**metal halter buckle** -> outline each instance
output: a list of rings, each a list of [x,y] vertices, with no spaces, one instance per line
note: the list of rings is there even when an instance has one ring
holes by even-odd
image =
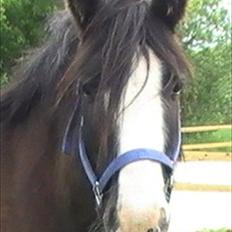
[[[95,184],[94,188],[93,186],[93,191],[95,196],[97,207],[100,207],[102,202],[103,195],[100,189],[100,185],[98,181],[96,181]]]

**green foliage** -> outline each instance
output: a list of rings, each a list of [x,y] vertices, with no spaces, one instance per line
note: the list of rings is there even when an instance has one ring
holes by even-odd
[[[184,107],[185,117],[187,121],[188,125],[201,124],[211,124],[230,123],[231,117],[231,72],[230,74],[231,66],[231,60],[229,55],[230,51],[230,44],[219,44],[218,46],[211,48],[207,48],[192,54],[192,58],[195,68],[195,75],[191,83],[191,87],[186,90],[184,101]]]
[[[22,51],[36,45],[41,38],[44,34],[42,29],[42,25],[44,21],[47,16],[54,8],[54,0],[1,0],[0,11],[0,22],[1,28],[0,39],[1,43],[0,48],[0,52],[1,56],[0,61],[1,85],[3,81],[2,78],[4,79],[12,66],[15,64],[17,58],[23,55]]]
[[[183,143],[186,144],[204,143],[208,143],[219,142],[231,141],[232,137],[232,134],[230,129],[222,129],[224,130],[219,130],[206,132],[188,133],[185,134]]]
[[[190,0],[185,19],[179,29],[181,35],[182,33],[183,44],[192,61],[195,72],[192,82],[186,90],[183,99],[184,124],[189,125],[231,123],[231,77],[231,56],[231,26],[229,20],[228,11],[223,8],[221,4],[221,0]],[[10,75],[10,70],[17,60],[24,55],[23,51],[36,45],[40,41],[44,34],[42,27],[48,14],[53,11],[55,3],[61,3],[61,0],[1,0],[0,11],[0,21],[1,29],[0,38],[1,42],[0,51],[1,55],[0,62],[0,84],[3,85],[7,83]]]
[[[8,73],[1,73],[0,76],[0,85],[1,87],[6,85],[8,83],[9,79],[8,75],[6,74]]]
[[[188,88],[184,93],[183,102],[184,116],[186,125],[212,124],[231,123],[231,42],[230,27],[228,12],[220,5],[221,1],[219,0],[191,0],[186,17],[186,19],[180,27],[180,31],[183,35],[184,46],[191,58],[194,68],[194,77]]]
[[[185,17],[179,29],[181,34],[183,38],[184,48],[190,51],[202,50],[204,48],[215,46],[226,41],[230,38],[230,22],[229,18],[228,11],[222,7],[222,0],[191,0],[189,2]]]
[[[207,143],[226,142],[228,142],[232,140],[232,133],[230,129],[225,129],[221,130],[211,131],[206,132],[190,133],[185,133],[183,137],[183,144],[190,144]],[[213,148],[213,151],[226,152],[230,153],[231,151],[232,153],[232,148],[230,147],[223,147],[221,148]],[[212,152],[212,148],[210,149],[203,149],[206,150],[211,150]]]

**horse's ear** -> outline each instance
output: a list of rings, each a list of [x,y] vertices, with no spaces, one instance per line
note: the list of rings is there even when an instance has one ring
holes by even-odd
[[[85,28],[94,16],[96,12],[98,7],[100,4],[100,0],[66,0],[66,2],[67,6],[73,15],[76,20],[77,23],[81,30],[84,30]]]
[[[188,0],[153,0],[152,7],[153,12],[163,21],[164,21],[167,26],[172,30],[174,30],[177,24],[182,18],[185,12],[186,5]]]

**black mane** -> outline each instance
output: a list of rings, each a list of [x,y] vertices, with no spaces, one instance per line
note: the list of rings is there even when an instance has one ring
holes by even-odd
[[[72,17],[68,11],[59,11],[48,21],[48,42],[40,48],[34,50],[33,54],[27,57],[27,62],[19,68],[19,72],[15,73],[15,80],[6,90],[2,90],[1,94],[0,111],[0,122],[8,122],[17,123],[27,118],[32,109],[40,104],[48,104],[53,97],[57,84],[63,76],[75,56],[79,44],[78,33],[75,24],[73,21]]]

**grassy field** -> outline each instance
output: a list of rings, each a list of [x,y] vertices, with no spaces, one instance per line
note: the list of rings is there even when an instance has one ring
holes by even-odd
[[[206,132],[189,133],[185,133],[183,136],[183,143],[186,144],[206,143],[221,142],[227,142],[232,140],[232,131],[229,129],[225,129],[221,130]],[[226,147],[224,148],[219,148],[213,150],[215,151],[220,151],[231,152],[231,147]]]

